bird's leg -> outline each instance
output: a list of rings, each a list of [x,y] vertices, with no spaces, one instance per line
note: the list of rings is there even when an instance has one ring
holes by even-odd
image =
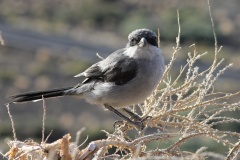
[[[123,109],[122,110],[122,111],[128,114],[131,118],[132,119],[135,121],[142,122],[143,123],[147,120],[153,118],[151,116],[147,116],[143,118],[142,118],[136,114],[134,113],[130,110],[126,108],[125,108]]]
[[[131,120],[127,117],[121,113],[117,110],[112,107],[112,106],[105,104],[104,107],[109,110],[113,112],[123,119],[124,120],[126,121],[137,128],[137,129],[142,130],[143,130],[144,126],[142,122],[140,121],[136,121],[136,122]]]
[[[142,121],[142,118],[140,117],[139,116],[128,109],[127,108],[123,108],[122,111],[128,114],[131,118],[132,119],[135,121]]]

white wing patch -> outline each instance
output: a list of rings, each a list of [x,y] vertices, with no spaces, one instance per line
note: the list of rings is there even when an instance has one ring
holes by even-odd
[[[84,72],[79,74],[78,74],[73,77],[78,77],[85,76]]]

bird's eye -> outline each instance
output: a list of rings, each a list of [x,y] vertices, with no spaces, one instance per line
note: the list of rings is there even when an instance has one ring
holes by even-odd
[[[134,46],[138,43],[136,39],[134,38],[133,37],[130,41],[130,46]]]

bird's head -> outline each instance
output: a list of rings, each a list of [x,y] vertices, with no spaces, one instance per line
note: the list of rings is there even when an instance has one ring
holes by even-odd
[[[138,45],[140,47],[144,47],[148,45],[152,45],[153,46],[158,47],[157,41],[157,37],[156,33],[148,29],[144,29],[146,28],[142,29],[138,29],[133,31],[129,34],[128,39],[129,40],[127,44],[127,47],[132,47]]]

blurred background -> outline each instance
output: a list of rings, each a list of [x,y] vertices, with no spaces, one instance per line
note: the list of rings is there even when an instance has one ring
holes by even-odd
[[[0,30],[6,45],[0,47],[0,151],[5,152],[8,148],[6,144],[6,139],[12,139],[12,129],[5,105],[7,96],[21,92],[49,89],[60,87],[72,86],[82,81],[82,79],[72,77],[87,68],[93,63],[99,61],[96,52],[105,57],[117,49],[125,46],[127,42],[127,37],[130,32],[138,28],[148,28],[156,31],[160,27],[161,35],[161,47],[167,64],[172,54],[178,30],[177,21],[177,9],[179,9],[181,26],[181,50],[172,74],[177,74],[180,66],[186,63],[187,53],[193,50],[188,47],[195,42],[199,53],[209,52],[198,64],[202,69],[206,69],[212,62],[214,51],[214,40],[206,0],[167,0],[163,1],[155,0],[146,1],[142,0],[123,1],[103,0],[73,0],[69,1],[59,0],[44,0],[40,1],[28,0],[1,0],[0,5]],[[46,128],[46,136],[53,130],[48,142],[55,140],[70,132],[74,140],[76,132],[84,126],[86,130],[81,138],[82,142],[89,134],[89,141],[102,138],[106,135],[100,130],[113,131],[113,122],[119,118],[108,111],[104,111],[102,107],[90,105],[75,97],[66,97],[46,100],[47,111]],[[210,0],[219,43],[223,48],[219,57],[225,59],[224,64],[234,63],[233,67],[222,76],[215,85],[217,91],[233,92],[240,89],[240,44],[240,0]],[[31,138],[39,142],[41,141],[42,118],[42,102],[35,103],[11,104],[10,108],[15,124],[18,139],[22,141],[26,139]],[[220,150],[228,152],[223,146],[216,148],[216,143],[204,139],[198,141],[194,141],[189,150],[195,150],[204,144],[210,146],[209,150]],[[225,126],[222,128],[239,132],[240,125],[234,124]]]

